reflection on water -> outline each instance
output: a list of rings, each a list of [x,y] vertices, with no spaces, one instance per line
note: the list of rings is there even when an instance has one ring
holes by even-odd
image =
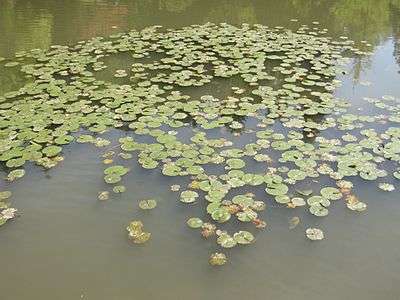
[[[400,7],[395,5],[391,4],[390,9],[390,17],[393,30],[393,36],[394,48],[393,55],[396,59],[397,62],[400,66]]]
[[[289,231],[287,221],[298,213],[270,206],[268,213],[269,230],[259,235],[254,246],[229,253],[232,262],[221,270],[212,269],[203,261],[216,246],[213,242],[206,243],[189,229],[182,225],[195,210],[177,205],[176,194],[169,192],[169,185],[176,183],[155,172],[142,171],[136,163],[127,179],[129,192],[107,203],[100,203],[95,199],[98,191],[104,188],[102,176],[103,167],[98,158],[102,152],[83,145],[73,145],[74,149],[67,148],[64,166],[45,172],[32,167],[25,178],[12,185],[14,203],[23,213],[21,218],[0,229],[0,256],[1,260],[0,291],[2,300],[43,299],[149,300],[212,299],[340,299],[399,299],[400,265],[398,221],[400,217],[400,206],[391,194],[377,195],[374,187],[366,185],[356,193],[368,204],[368,213],[356,216],[342,207],[334,208],[331,216],[318,222],[326,229],[327,239],[319,244],[311,244],[303,238],[304,225],[300,224],[294,231]],[[351,100],[353,104],[362,105],[362,96],[400,95],[398,71],[400,60],[400,0],[333,0],[329,1],[301,0],[256,0],[252,1],[230,0],[157,0],[127,1],[72,0],[68,1],[46,0],[0,0],[0,56],[9,56],[18,51],[34,48],[46,48],[53,44],[69,44],[98,35],[106,35],[131,28],[141,28],[156,24],[172,27],[204,22],[261,23],[271,26],[295,26],[289,20],[295,18],[303,25],[318,21],[334,36],[346,35],[358,42],[364,40],[376,47],[372,57],[355,59],[350,77],[344,77],[344,83],[335,95]],[[123,229],[130,220],[139,214],[136,202],[146,198],[157,198],[158,208],[140,217],[154,237],[146,247],[134,247],[128,242]],[[0,75],[0,91],[13,89],[23,81],[19,73],[7,72],[7,76]],[[229,90],[225,84],[206,88],[222,98]],[[361,80],[373,82],[370,87],[357,84]],[[313,220],[306,214],[299,217],[306,223]],[[114,134],[124,136],[122,131]]]
[[[116,30],[123,30],[129,28],[135,28],[139,29],[151,25],[158,24],[170,27],[178,27],[194,23],[215,22],[225,22],[235,24],[246,23],[258,23],[267,24],[272,26],[281,25],[288,26],[290,18],[296,18],[302,23],[309,24],[313,21],[318,21],[336,35],[349,35],[353,39],[359,41],[364,40],[376,45],[389,36],[393,36],[397,40],[399,29],[400,0],[366,0],[361,2],[356,0],[331,0],[324,1],[302,0],[270,1],[260,0],[249,1],[233,0],[183,0],[109,1],[73,0],[65,2],[44,0],[5,0],[0,2],[0,33],[2,37],[0,51],[0,55],[8,55],[19,50],[40,47],[46,47],[55,43],[69,43],[98,35],[107,35]]]

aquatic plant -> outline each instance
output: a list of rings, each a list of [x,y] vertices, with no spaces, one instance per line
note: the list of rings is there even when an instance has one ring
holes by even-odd
[[[271,28],[260,25],[235,27],[230,25],[206,23],[173,30],[164,30],[158,26],[116,34],[106,38],[98,37],[70,46],[54,46],[46,51],[37,49],[19,53],[18,64],[6,60],[2,63],[11,68],[17,68],[30,79],[21,89],[0,96],[0,159],[10,170],[7,180],[12,181],[25,175],[23,166],[30,161],[45,168],[55,167],[63,160],[62,153],[66,144],[85,143],[107,150],[101,158],[105,166],[104,180],[115,193],[123,193],[127,186],[119,184],[131,169],[129,160],[135,157],[142,168],[155,170],[168,177],[190,176],[191,181],[176,197],[184,205],[204,204],[206,218],[190,217],[187,226],[201,229],[201,235],[206,238],[216,237],[217,246],[227,248],[253,243],[256,235],[243,229],[231,234],[222,229],[224,223],[238,221],[254,225],[255,230],[265,228],[262,212],[271,200],[288,209],[304,208],[317,217],[327,216],[331,205],[341,202],[352,211],[361,212],[368,206],[353,195],[351,178],[358,177],[368,182],[380,180],[378,187],[387,192],[395,189],[390,179],[399,180],[400,142],[400,100],[394,97],[366,98],[367,103],[379,109],[378,115],[355,114],[349,111],[351,102],[334,97],[333,92],[340,84],[336,76],[345,72],[343,68],[353,56],[369,55],[366,51],[356,49],[353,42],[344,37],[337,41],[325,37],[326,31],[300,26],[296,32],[281,27]],[[109,81],[99,79],[107,69],[107,57],[122,55],[130,55],[134,64],[113,71]],[[138,221],[128,225],[129,235],[135,243],[142,243],[150,239],[150,233],[143,231],[143,224]],[[124,129],[127,133],[116,142],[100,137],[107,131]],[[225,254],[216,253],[209,259],[212,266],[226,263]],[[241,193],[244,188],[252,190],[260,188],[266,191],[262,199],[257,199],[253,193]],[[307,237],[314,240],[324,238],[318,229],[307,229]],[[139,207],[146,210],[156,207],[156,200],[139,201]],[[301,220],[296,217],[290,220],[289,228],[294,229]],[[108,200],[109,192],[103,191],[98,194],[99,200]],[[219,96],[213,88],[220,86],[229,87]],[[181,190],[182,180],[170,187],[175,192]],[[6,199],[7,192],[0,192],[0,200]],[[394,171],[390,172],[383,164],[391,164]],[[339,138],[332,138],[331,132],[339,132]],[[113,163],[119,158],[126,160],[118,164]],[[385,126],[374,128],[376,121]],[[204,85],[208,92],[202,93]],[[213,168],[222,170],[217,174]]]

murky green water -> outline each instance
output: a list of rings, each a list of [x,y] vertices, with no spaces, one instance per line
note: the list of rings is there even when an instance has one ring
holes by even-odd
[[[398,230],[400,208],[397,193],[380,193],[373,184],[360,184],[355,191],[358,197],[368,204],[368,211],[358,215],[339,205],[335,206],[327,218],[317,219],[308,214],[273,206],[264,213],[269,227],[258,235],[254,246],[228,251],[230,263],[220,269],[210,268],[205,259],[217,248],[214,241],[205,242],[185,225],[187,217],[198,213],[195,207],[183,207],[169,187],[181,179],[168,179],[155,171],[143,171],[136,162],[125,179],[129,191],[107,202],[98,202],[97,193],[105,187],[102,174],[104,167],[99,157],[105,151],[74,143],[66,148],[62,165],[46,172],[36,167],[28,167],[25,178],[11,184],[0,183],[0,187],[13,190],[13,205],[22,212],[22,217],[0,228],[0,300],[45,299],[113,299],[117,300],[144,299],[251,299],[400,299],[400,234]],[[335,93],[339,97],[347,98],[357,107],[363,107],[363,96],[400,95],[399,81],[400,43],[400,1],[393,0],[337,1],[286,0],[274,1],[206,1],[187,0],[163,1],[54,1],[46,0],[18,1],[5,0],[0,2],[0,56],[10,57],[17,51],[35,48],[46,48],[54,44],[70,44],[92,37],[157,24],[172,28],[208,22],[258,23],[291,27],[290,19],[295,18],[303,25],[317,20],[334,36],[346,35],[357,41],[365,40],[374,46],[374,56],[353,62],[348,76],[343,77],[344,83]],[[125,226],[133,218],[140,218],[153,235],[151,241],[143,247],[133,246],[126,236]],[[18,73],[0,74],[0,93],[13,90],[23,82]],[[324,229],[327,238],[319,243],[311,243],[303,237],[306,225],[314,224]],[[146,198],[158,198],[158,208],[149,212],[139,212],[137,201]],[[297,214],[303,220],[295,230],[288,230],[288,220]],[[112,138],[126,133],[113,131],[107,135]],[[224,93],[223,88],[214,88],[212,93]],[[370,86],[359,84],[366,81],[371,82]],[[259,198],[266,194],[258,193]]]

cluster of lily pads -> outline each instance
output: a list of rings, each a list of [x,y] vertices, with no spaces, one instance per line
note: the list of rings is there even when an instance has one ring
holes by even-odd
[[[6,201],[11,197],[12,193],[9,191],[0,191],[0,226],[4,225],[8,221],[16,217],[17,209],[10,207],[10,203]]]
[[[128,160],[135,158],[144,169],[154,169],[169,177],[189,176],[192,181],[181,192],[179,183],[171,186],[171,190],[180,192],[179,200],[184,204],[206,203],[206,218],[190,217],[186,223],[191,227],[200,229],[204,238],[216,237],[217,246],[226,248],[253,243],[256,239],[253,233],[239,229],[233,234],[224,229],[224,224],[233,220],[254,225],[256,230],[267,227],[261,213],[269,200],[289,208],[306,207],[310,214],[319,217],[328,216],[330,204],[342,200],[349,209],[360,212],[367,206],[354,195],[351,179],[358,177],[367,181],[378,181],[377,186],[386,192],[395,189],[392,181],[400,178],[400,100],[393,97],[367,100],[383,111],[375,116],[348,113],[351,102],[335,97],[332,92],[341,84],[336,75],[345,73],[344,66],[355,56],[370,54],[355,47],[353,42],[344,37],[337,41],[325,36],[326,31],[301,25],[296,32],[283,28],[244,24],[240,27],[209,23],[172,30],[154,26],[142,30],[116,34],[106,38],[98,37],[70,46],[54,46],[46,51],[37,49],[17,53],[15,61],[5,61],[8,67],[19,67],[29,83],[0,97],[0,159],[10,170],[9,178],[18,178],[25,163],[35,163],[45,168],[51,168],[61,162],[64,144],[86,143],[105,148],[104,158],[104,181],[112,186],[115,193],[125,192],[126,187],[119,183],[130,170]],[[107,58],[120,55],[131,57],[132,63],[126,69],[108,70],[115,76],[101,81],[102,74],[108,71]],[[150,236],[136,220],[127,229],[135,242],[145,242]],[[113,129],[124,129],[127,134],[116,142],[102,138],[102,134]],[[226,262],[225,254],[215,252],[209,262],[219,266]],[[322,239],[323,233],[312,227],[305,234],[312,240]],[[156,205],[155,200],[144,200],[139,204],[142,209],[153,209]],[[264,197],[257,199],[251,189],[265,189]],[[319,190],[302,188],[307,183],[321,183]],[[101,191],[98,199],[107,200],[110,192]],[[293,219],[290,226],[294,228],[301,220]],[[127,162],[114,164],[116,158],[121,158]]]

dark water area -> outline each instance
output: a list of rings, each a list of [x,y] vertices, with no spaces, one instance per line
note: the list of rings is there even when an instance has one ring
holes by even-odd
[[[286,209],[271,202],[264,213],[269,227],[257,234],[255,245],[227,251],[230,261],[222,268],[212,268],[207,263],[208,256],[218,248],[214,241],[205,241],[185,224],[188,217],[197,215],[199,210],[196,206],[183,207],[169,187],[173,184],[183,184],[188,179],[164,177],[158,170],[145,170],[133,159],[132,171],[123,180],[129,190],[109,201],[97,201],[98,192],[105,189],[101,154],[105,151],[83,144],[74,143],[65,147],[63,165],[47,171],[28,164],[26,177],[12,183],[0,182],[0,190],[7,189],[13,192],[13,205],[21,211],[21,217],[0,228],[0,300],[69,300],[73,299],[98,300],[194,300],[213,299],[228,300],[251,299],[296,300],[339,299],[368,300],[400,300],[400,234],[399,230],[400,208],[398,192],[384,193],[368,182],[356,185],[355,194],[369,205],[366,212],[357,215],[342,205],[333,207],[327,218],[316,218],[306,212]],[[11,58],[20,51],[37,48],[46,49],[53,45],[72,45],[79,41],[154,25],[173,28],[209,22],[239,25],[244,23],[295,28],[302,24],[328,29],[328,37],[346,36],[360,46],[371,44],[372,56],[354,58],[346,68],[349,73],[340,77],[342,85],[334,91],[335,96],[346,99],[358,110],[366,114],[374,112],[374,108],[366,105],[363,97],[400,96],[400,0],[325,0],[249,0],[143,0],[139,1],[73,0],[0,0],[0,57]],[[152,234],[151,242],[142,246],[134,246],[127,238],[125,226],[134,218],[140,218]],[[0,95],[20,87],[26,80],[19,71],[0,69]],[[323,228],[327,238],[319,243],[312,243],[304,237],[304,230],[312,225]],[[158,207],[151,211],[140,211],[136,202],[149,198],[157,199]],[[192,94],[225,93],[224,85],[217,83]],[[104,135],[112,141],[127,134],[124,130],[114,130]],[[301,217],[301,224],[290,231],[288,221],[295,216]],[[107,61],[115,71],[125,60]],[[259,199],[266,196],[263,188],[253,191]],[[0,168],[0,177],[6,177],[6,170]],[[233,135],[224,130],[223,135],[229,138]],[[245,144],[246,140],[239,139],[238,143]]]

